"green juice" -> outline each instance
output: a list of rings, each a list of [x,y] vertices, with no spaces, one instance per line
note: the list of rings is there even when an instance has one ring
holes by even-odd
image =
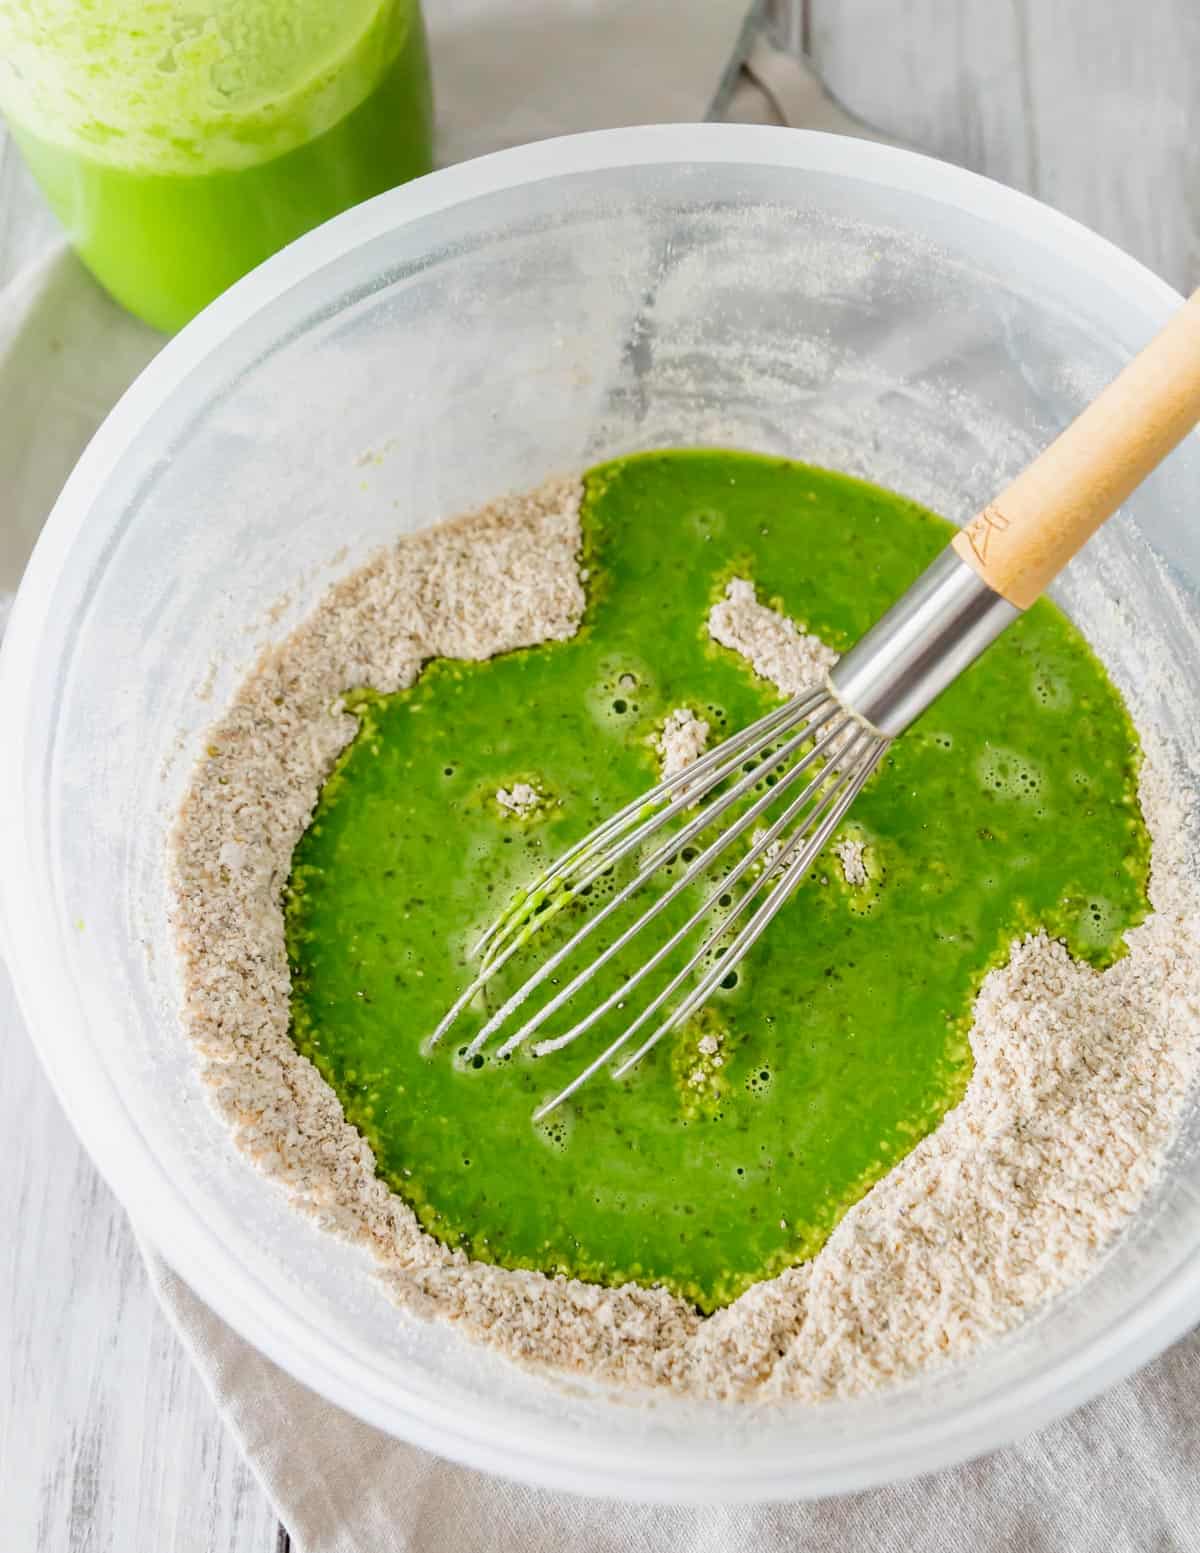
[[[318,0],[209,0],[191,16],[163,0],[111,0],[105,5],[67,7],[33,18],[0,12],[0,39],[12,62],[7,75],[0,71],[0,100],[24,156],[85,264],[118,301],[159,329],[175,330],[229,285],[281,247],[330,216],[431,168],[431,97],[423,22],[416,0],[347,0],[335,7]]]
[[[874,486],[799,464],[726,452],[675,452],[635,457],[589,471],[583,513],[589,606],[577,636],[479,664],[434,660],[407,692],[352,695],[361,730],[338,762],[295,854],[286,907],[294,1041],[328,1080],[375,1151],[378,1171],[435,1236],[481,1260],[606,1282],[660,1283],[708,1311],[819,1249],[841,1216],[962,1098],[972,1067],[968,1036],[974,995],[1016,936],[1042,928],[1101,969],[1122,953],[1122,933],[1146,914],[1149,842],[1136,797],[1139,745],[1117,692],[1078,632],[1051,602],[1037,603],[893,748],[838,834],[863,843],[868,882],[852,886],[827,853],[704,1013],[655,1048],[629,1079],[615,1085],[602,1073],[538,1127],[530,1114],[616,1036],[640,1003],[610,1013],[573,1047],[544,1056],[464,1057],[479,1024],[621,879],[607,880],[553,921],[487,988],[442,1049],[422,1044],[471,975],[470,946],[488,919],[561,850],[657,778],[654,738],[670,710],[687,705],[721,736],[779,704],[778,693],[706,634],[707,612],[734,575],[841,651],[869,626],[944,545],[951,528],[933,514]],[[525,819],[505,812],[495,793],[525,780],[547,800]],[[699,903],[695,892],[665,913],[657,944]],[[623,972],[612,970],[591,1001],[616,988]]]

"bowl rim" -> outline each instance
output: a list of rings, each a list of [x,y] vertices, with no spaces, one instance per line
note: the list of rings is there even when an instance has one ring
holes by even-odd
[[[600,131],[537,142],[444,169],[372,199],[298,239],[225,292],[165,346],[118,402],[86,449],[50,514],[25,575],[0,653],[0,726],[17,731],[10,758],[0,763],[0,846],[12,863],[0,904],[0,936],[29,1033],[64,1109],[100,1171],[121,1200],[140,1204],[135,1229],[221,1318],[292,1377],[384,1432],[462,1463],[540,1486],[656,1502],[766,1502],[847,1492],[945,1467],[1014,1441],[1087,1401],[1149,1360],[1200,1318],[1200,1276],[1190,1264],[1178,1267],[1121,1323],[998,1396],[970,1404],[966,1422],[954,1411],[867,1451],[841,1442],[798,1461],[757,1445],[753,1459],[721,1449],[683,1453],[599,1450],[544,1429],[516,1454],[485,1408],[470,1416],[380,1381],[367,1360],[302,1319],[225,1247],[153,1155],[57,977],[35,974],[56,915],[24,817],[29,783],[21,741],[56,583],[95,499],[157,407],[252,317],[303,278],[376,237],[478,198],[561,176],[668,164],[741,163],[842,176],[931,199],[1004,227],[1110,288],[1120,288],[1154,322],[1164,321],[1182,297],[1140,263],[1069,217],[986,178],[908,150],[831,134],[756,126],[682,123]],[[110,1106],[96,1106],[97,1090],[109,1090]]]

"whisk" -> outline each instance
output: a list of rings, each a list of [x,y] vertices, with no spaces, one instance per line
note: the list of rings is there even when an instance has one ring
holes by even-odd
[[[603,967],[623,953],[696,881],[718,874],[699,906],[604,997],[559,1033],[545,1036],[531,1048],[539,1056],[572,1044],[615,1008],[624,1008],[653,975],[699,935],[700,944],[593,1060],[533,1114],[544,1118],[605,1066],[622,1078],[662,1039],[698,1012],[760,936],[800,883],[895,740],[1041,593],[1089,537],[1200,419],[1200,295],[1198,290],[1168,324],[1071,425],[960,532],[890,610],[831,669],[824,685],[787,702],[638,797],[565,852],[529,887],[517,893],[476,945],[479,970],[429,1039],[436,1046],[488,982],[569,904],[586,901],[590,909],[574,934],[539,965],[474,1034],[463,1055],[474,1059],[546,982],[557,990],[498,1045],[498,1058],[514,1052],[578,999]],[[662,887],[633,921],[569,975],[569,963],[652,882]],[[632,878],[600,905],[586,897],[630,856],[638,863]],[[749,843],[731,867],[734,843],[744,835]]]

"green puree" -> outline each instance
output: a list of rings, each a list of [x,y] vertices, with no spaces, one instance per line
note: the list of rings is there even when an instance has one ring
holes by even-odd
[[[444,1046],[426,1055],[423,1042],[470,975],[469,947],[490,916],[555,854],[658,777],[653,740],[670,710],[686,704],[723,732],[777,705],[777,692],[706,635],[706,613],[735,574],[839,650],[851,644],[947,541],[948,524],[913,504],[868,484],[798,464],[725,451],[646,454],[593,469],[586,478],[587,617],[576,637],[479,664],[434,660],[408,692],[352,696],[362,726],[328,782],[296,854],[286,909],[295,1043],[315,1062],[375,1151],[379,1174],[412,1205],[429,1232],[483,1260],[600,1281],[661,1283],[708,1311],[819,1249],[840,1217],[960,1100],[972,1068],[967,1033],[979,983],[1016,936],[1041,926],[1099,968],[1122,953],[1121,935],[1147,911],[1148,838],[1136,799],[1138,744],[1117,692],[1076,630],[1050,602],[1039,603],[896,744],[840,834],[864,842],[869,882],[852,888],[827,854],[701,1018],[658,1047],[625,1083],[599,1076],[538,1128],[530,1114],[621,1029],[615,1011],[570,1049],[467,1063],[461,1053],[480,1020],[589,909],[583,901],[562,914],[493,983]],[[507,815],[495,793],[529,781],[548,799],[530,818]],[[719,1036],[721,1067],[698,1049],[704,1034]]]
[[[192,8],[170,0],[62,0],[54,6],[19,2],[0,9],[0,106],[23,153],[84,263],[119,302],[159,329],[176,330],[229,285],[290,241],[340,211],[429,170],[432,158],[431,100],[425,36],[417,0],[209,0]]]

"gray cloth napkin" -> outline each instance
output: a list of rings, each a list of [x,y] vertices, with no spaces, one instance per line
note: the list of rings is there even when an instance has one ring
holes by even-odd
[[[981,1553],[1172,1552],[1200,1544],[1199,1338],[1187,1339],[1130,1382],[1019,1447],[921,1481],[812,1505],[715,1508],[643,1507],[535,1490],[450,1464],[366,1426],[302,1387],[237,1336],[143,1243],[148,1274],[218,1407],[289,1529],[296,1553],[448,1553],[452,1549],[521,1553],[730,1553],[791,1549],[895,1553],[914,1548]],[[438,87],[441,155],[446,162],[554,133],[632,123],[724,117],[869,135],[833,104],[811,71],[746,30],[747,0],[429,0],[427,7]],[[59,240],[39,253],[0,296],[0,463],[6,495],[0,538],[0,614],[43,518],[83,446],[120,393],[160,346],[162,339],[114,307]],[[26,190],[30,231],[41,220],[33,191]]]
[[[1191,1335],[1122,1386],[1017,1446],[913,1482],[815,1503],[750,1507],[639,1506],[536,1489],[442,1461],[356,1420],[297,1383],[238,1337],[172,1273],[150,1247],[143,1250],[161,1300],[228,1424],[281,1515],[299,1553],[663,1553],[1067,1553],[1193,1553],[1200,1543],[1200,1336]]]

